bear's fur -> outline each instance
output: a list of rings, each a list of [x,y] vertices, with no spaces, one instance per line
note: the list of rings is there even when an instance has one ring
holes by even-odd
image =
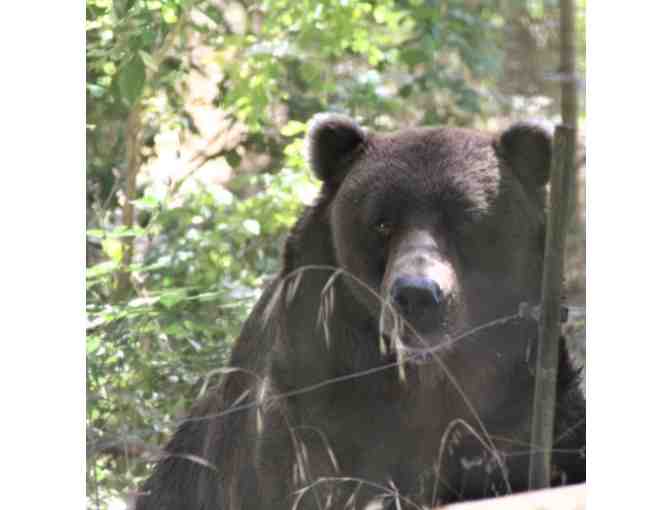
[[[324,185],[314,205],[305,209],[286,242],[283,269],[253,309],[234,348],[226,381],[196,406],[174,435],[138,500],[138,510],[238,509],[414,508],[526,490],[533,390],[533,350],[537,327],[532,320],[516,316],[520,302],[539,303],[544,241],[545,205],[551,153],[551,136],[539,126],[520,122],[497,137],[465,129],[435,128],[408,129],[389,134],[370,133],[345,116],[323,113],[312,120],[306,150],[312,169]],[[585,481],[585,400],[578,387],[578,375],[563,344],[560,357],[553,462],[554,484]]]

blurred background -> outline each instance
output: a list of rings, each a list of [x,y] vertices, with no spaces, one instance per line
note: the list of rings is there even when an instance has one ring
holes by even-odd
[[[128,496],[147,475],[151,460],[191,404],[207,386],[221,380],[231,347],[250,309],[279,265],[283,240],[299,212],[315,197],[317,186],[301,156],[307,119],[319,111],[340,111],[379,131],[414,125],[448,124],[496,131],[517,119],[537,117],[561,121],[561,10],[573,3],[575,30],[570,34],[576,71],[577,177],[568,237],[566,268],[567,302],[581,310],[585,302],[585,138],[582,130],[585,117],[585,0],[443,0],[289,0],[241,1],[211,0],[86,0],[87,212],[86,290],[87,492],[89,509],[125,509]],[[583,322],[579,320],[569,326],[579,356],[584,352]]]

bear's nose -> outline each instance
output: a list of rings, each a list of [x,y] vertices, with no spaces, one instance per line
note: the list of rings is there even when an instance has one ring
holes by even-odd
[[[390,291],[390,296],[393,301],[406,318],[414,322],[420,319],[433,317],[438,313],[439,307],[442,301],[442,294],[439,285],[433,280],[429,278],[417,276],[400,276],[394,282]]]

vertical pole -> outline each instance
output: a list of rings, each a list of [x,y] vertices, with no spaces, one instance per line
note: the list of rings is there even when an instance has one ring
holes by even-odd
[[[569,140],[570,147],[566,150],[571,153],[574,162],[576,158],[576,151],[578,128],[577,77],[576,73],[575,20],[575,0],[560,0],[560,36],[561,40],[560,57],[561,93],[561,111],[562,123],[575,131]],[[570,223],[576,215],[577,200],[576,195],[576,168],[568,174],[569,181],[568,186],[569,199],[568,214]]]
[[[574,145],[570,142],[575,132],[569,127],[560,124],[555,130],[551,173],[551,197],[546,237],[542,287],[542,304],[539,326],[531,436],[531,447],[529,477],[529,489],[537,489],[548,487],[550,483],[550,463],[553,444],[553,431],[555,414],[556,382],[559,353],[561,298],[564,266],[564,257],[569,196],[568,187],[570,183],[569,174],[573,167],[573,155],[569,151]]]

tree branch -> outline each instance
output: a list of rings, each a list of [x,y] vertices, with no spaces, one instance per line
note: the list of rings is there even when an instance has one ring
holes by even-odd
[[[133,201],[137,198],[137,176],[140,169],[140,134],[142,130],[142,101],[140,97],[132,107],[126,122],[126,154],[127,164],[126,185],[122,210],[122,225],[128,229],[134,228],[135,220]],[[153,68],[146,69],[146,83],[151,86],[162,63],[174,45],[177,37],[181,33],[192,6],[194,0],[190,0],[184,3],[180,16],[173,29],[165,38],[160,47],[155,50],[152,56]],[[126,297],[132,288],[131,281],[130,265],[132,262],[134,250],[134,239],[131,235],[122,239],[122,265],[117,274],[116,295],[118,299]]]

